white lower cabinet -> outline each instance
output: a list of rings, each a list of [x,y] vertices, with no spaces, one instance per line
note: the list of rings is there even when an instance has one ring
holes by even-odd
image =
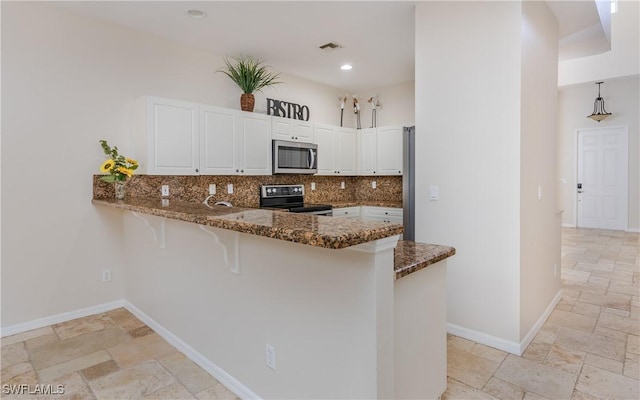
[[[401,226],[403,223],[403,209],[399,208],[367,206],[358,206],[354,207],[349,207],[333,208],[333,217],[339,217],[372,221],[376,221],[400,224]]]
[[[361,209],[361,218],[364,220],[369,220],[385,222],[394,223],[402,225],[403,223],[403,210],[400,208],[380,207],[364,206]]]
[[[361,209],[360,205],[355,207],[350,207],[334,208],[333,211],[333,216],[336,217],[340,217],[352,219],[360,219],[360,213]]]

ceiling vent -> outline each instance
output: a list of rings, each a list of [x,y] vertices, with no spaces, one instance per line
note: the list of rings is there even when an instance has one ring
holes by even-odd
[[[334,42],[330,42],[319,46],[320,49],[325,50],[331,50],[339,48],[341,48],[343,47],[339,44]]]

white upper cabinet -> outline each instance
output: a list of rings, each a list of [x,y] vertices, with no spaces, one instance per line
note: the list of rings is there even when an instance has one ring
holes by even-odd
[[[135,138],[137,151],[136,156],[140,158],[141,172],[153,175],[241,174],[254,175],[271,175],[271,121],[269,116],[205,105],[155,97],[145,97],[138,102],[145,110],[142,123],[146,132],[144,136]]]
[[[331,125],[315,124],[314,129],[314,134],[315,142],[318,146],[318,175],[357,175],[357,141],[356,130],[351,128],[336,127]]]
[[[361,163],[361,173],[364,175],[373,175],[377,173],[377,139],[376,128],[369,128],[360,130]]]
[[[272,129],[272,139],[276,140],[295,141],[310,143],[314,143],[314,124],[310,122],[273,116],[275,117],[271,117]]]
[[[202,174],[223,175],[271,175],[270,155],[271,143],[269,116],[210,106],[201,106],[201,154]]]
[[[203,106],[200,113],[201,123],[201,145],[200,149],[202,169],[201,174],[218,174],[231,175],[235,174],[236,165],[239,165],[237,148],[237,144],[238,118],[237,113],[233,110],[209,106]]]
[[[389,127],[381,127],[377,128],[377,173],[380,175],[402,175],[403,163],[403,126],[391,126]]]
[[[141,101],[145,104],[138,107],[145,107],[144,115],[146,135],[146,141],[140,141],[136,155],[141,163],[144,170],[147,174],[162,175],[191,175],[199,173],[199,137],[198,104],[155,97],[148,97]]]
[[[238,112],[240,120],[236,134],[236,151],[238,155],[238,162],[235,173],[246,175],[271,175],[271,161],[272,143],[270,131],[271,127],[270,117],[265,115],[246,112]]]
[[[315,142],[318,147],[318,159],[317,164],[318,170],[317,175],[334,175],[336,170],[334,164],[334,158],[337,156],[333,153],[335,147],[334,142],[336,137],[335,133],[337,129],[335,126],[315,124],[314,129],[314,134]]]
[[[355,129],[340,127],[337,132],[337,149],[333,150],[339,155],[335,159],[335,165],[338,174],[343,175],[357,175],[357,137]]]
[[[386,127],[370,128],[361,130],[361,139],[360,143],[361,159],[361,171],[362,175],[402,175],[403,163],[403,126],[390,126]]]

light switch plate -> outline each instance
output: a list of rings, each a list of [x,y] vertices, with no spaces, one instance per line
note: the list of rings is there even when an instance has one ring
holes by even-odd
[[[216,184],[210,184],[209,187],[209,194],[211,195],[215,195],[216,193]]]
[[[341,189],[345,189],[345,183],[346,182],[342,181],[340,187]]]
[[[311,190],[316,190],[316,184],[315,182],[311,182]]]
[[[377,183],[376,181],[372,181],[371,183],[371,187],[374,189],[378,188],[377,187]]]
[[[233,184],[229,183],[227,186],[227,190],[228,194],[233,194]]]
[[[429,200],[432,201],[438,201],[439,199],[439,187],[437,186],[430,186],[429,189]]]

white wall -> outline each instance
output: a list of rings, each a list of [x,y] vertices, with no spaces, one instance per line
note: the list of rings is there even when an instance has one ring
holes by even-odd
[[[545,2],[523,2],[522,53],[522,92],[520,162],[520,308],[520,340],[522,341],[561,289],[560,271],[560,216],[557,211],[557,152],[556,148],[557,110],[558,24]],[[541,191],[541,198],[538,198],[538,187]]]
[[[456,248],[456,255],[448,260],[448,323],[513,342],[519,342],[520,284],[520,202],[521,8],[518,2],[425,2],[416,4],[416,79],[415,83],[416,153],[416,241],[447,244]],[[428,188],[432,185],[439,186],[440,201],[428,201]]]
[[[559,207],[564,210],[562,218],[562,223],[567,226],[576,226],[576,206],[577,162],[576,158],[577,148],[577,130],[585,128],[629,125],[629,166],[628,221],[629,229],[637,231],[640,227],[640,139],[639,135],[640,125],[639,117],[640,111],[640,80],[637,76],[628,78],[606,80],[601,89],[607,111],[612,113],[612,116],[599,123],[585,117],[592,112],[594,100],[597,96],[597,86],[591,82],[583,84],[564,87],[559,90],[558,146],[559,158]]]
[[[365,101],[372,96],[377,95],[383,105],[377,111],[377,126],[394,125],[401,125],[410,126],[414,124],[415,118],[415,108],[414,81],[411,81],[396,85],[369,89],[363,92],[365,99],[362,106],[361,113],[361,124],[363,128],[367,128],[371,126],[372,106]]]
[[[225,75],[213,72],[222,65],[221,57],[172,43],[158,37],[75,15],[46,3],[2,2],[2,13],[2,222],[2,327],[124,298],[123,263],[120,219],[103,210],[99,213],[90,202],[92,195],[92,174],[96,173],[104,157],[98,143],[98,139],[106,139],[126,154],[130,153],[129,135],[132,130],[132,114],[134,99],[149,94],[228,107],[239,108],[239,90]],[[292,77],[282,76],[287,83],[265,91],[265,95],[309,105],[313,121],[335,123],[338,117],[337,98],[342,91]],[[111,268],[113,281],[107,285],[100,282],[100,271]],[[258,109],[263,107],[258,97]]]
[[[620,0],[618,4],[619,9],[617,13],[611,15],[611,51],[591,56],[561,61],[559,65],[559,87],[597,80],[607,80],[613,78],[629,76],[637,76],[640,72],[640,1]]]

